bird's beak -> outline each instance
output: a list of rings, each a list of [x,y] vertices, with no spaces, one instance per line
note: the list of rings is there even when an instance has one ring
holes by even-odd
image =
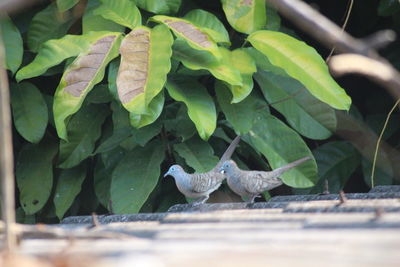
[[[164,178],[168,176],[169,175],[170,175],[169,171],[168,171],[164,174]]]
[[[221,167],[220,169],[219,167],[219,171],[221,174],[225,174],[225,170]]]

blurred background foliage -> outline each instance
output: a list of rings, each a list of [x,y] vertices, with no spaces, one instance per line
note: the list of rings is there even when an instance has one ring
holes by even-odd
[[[65,216],[88,214],[151,212],[165,212],[171,205],[187,201],[178,191],[172,179],[161,179],[162,175],[171,164],[179,163],[188,172],[203,172],[212,168],[237,133],[244,137],[233,158],[242,169],[267,170],[310,154],[314,160],[283,177],[286,185],[273,190],[272,194],[287,194],[322,193],[327,180],[330,192],[366,192],[371,186],[371,164],[378,134],[381,130],[387,114],[395,102],[383,88],[361,76],[351,75],[335,79],[352,99],[351,109],[347,111],[346,96],[331,99],[318,96],[309,85],[314,78],[298,77],[300,69],[291,74],[288,66],[296,60],[289,56],[279,65],[281,55],[261,53],[252,33],[264,29],[278,44],[285,38],[297,39],[309,44],[305,48],[295,41],[295,49],[315,48],[324,61],[331,52],[279,15],[271,6],[257,7],[256,12],[247,8],[235,9],[238,1],[166,0],[161,1],[123,0],[116,6],[105,0],[41,0],[36,5],[1,21],[1,28],[6,49],[14,125],[14,149],[17,186],[17,219],[23,223],[57,222]],[[207,34],[217,45],[216,50],[204,51],[176,31],[167,64],[168,78],[157,77],[163,85],[141,113],[121,104],[117,91],[118,70],[121,60],[117,50],[121,39],[133,29],[142,24],[162,32],[168,25],[162,27],[162,17],[150,19],[156,14],[184,18]],[[92,87],[87,86],[74,111],[70,110],[66,119],[59,116],[66,108],[55,103],[67,103],[67,99],[55,95],[56,90],[65,89],[65,76],[74,69],[74,57],[85,54],[99,38],[112,32],[117,37],[112,44],[114,56],[107,56]],[[396,0],[364,0],[354,2],[346,30],[355,37],[363,38],[381,29],[393,29],[400,35],[400,3]],[[398,184],[399,170],[398,163],[399,115],[395,113],[390,120],[378,156],[374,185]],[[311,5],[339,25],[343,24],[350,1],[327,1],[307,0]],[[396,67],[400,69],[400,46],[397,41],[379,52]],[[211,198],[211,202],[240,201],[224,184]],[[101,36],[65,39],[66,35],[87,36],[94,31],[103,31]],[[162,42],[173,36],[171,32],[156,40]],[[66,128],[67,138],[60,129],[60,121]],[[156,52],[153,58],[161,58],[166,52]]]

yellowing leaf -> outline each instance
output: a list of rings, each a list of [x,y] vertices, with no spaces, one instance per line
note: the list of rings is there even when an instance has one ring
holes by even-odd
[[[199,50],[204,50],[209,52],[219,59],[221,58],[221,55],[217,45],[202,29],[196,26],[191,22],[187,20],[178,18],[159,15],[152,17],[153,20],[160,22],[164,24],[170,28],[177,36],[182,38],[193,48]]]
[[[103,79],[105,68],[110,61],[118,55],[118,45],[120,41],[120,33],[108,33],[93,43],[87,52],[80,55],[70,64],[64,73],[58,86],[55,92],[53,109],[56,127],[59,137],[66,140],[67,139],[66,120],[80,108],[84,99],[93,87]]]
[[[165,26],[159,25],[152,29],[142,26],[140,26],[131,31],[123,40],[120,48],[121,60],[117,78],[117,85],[119,98],[125,108],[130,112],[138,115],[152,113],[148,111],[148,107],[153,98],[159,94],[165,84],[167,74],[170,70],[171,66],[170,59],[172,52],[171,48],[173,40],[172,36]]]
[[[225,13],[227,19],[230,25],[236,30],[240,32],[249,34],[255,31],[260,30],[265,26],[267,21],[266,14],[265,0],[222,0],[223,9]]]

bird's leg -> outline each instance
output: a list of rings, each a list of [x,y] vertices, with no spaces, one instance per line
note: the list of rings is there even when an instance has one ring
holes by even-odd
[[[261,197],[260,195],[254,195],[250,197],[248,202],[252,204],[255,202],[255,199]]]
[[[193,206],[195,206],[203,204],[209,199],[209,198],[208,194],[207,196],[204,196],[198,199],[193,202],[192,201]]]

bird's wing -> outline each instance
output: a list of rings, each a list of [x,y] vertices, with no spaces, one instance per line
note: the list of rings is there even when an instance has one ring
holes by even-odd
[[[224,179],[225,178],[224,174],[222,174],[218,172],[213,172],[211,171],[206,173],[202,173],[192,174],[191,181],[190,179],[192,190],[195,192],[201,193],[206,192],[220,185]]]
[[[224,162],[230,159],[232,155],[240,141],[241,137],[240,136],[236,136],[235,138],[228,147],[227,149],[222,156],[220,160],[217,164],[213,169],[212,171],[218,172],[220,167],[221,167]]]
[[[245,188],[249,193],[262,193],[262,192],[270,190],[282,184],[283,183],[281,179],[272,175],[271,176],[271,172],[255,171],[250,171],[247,176]]]

